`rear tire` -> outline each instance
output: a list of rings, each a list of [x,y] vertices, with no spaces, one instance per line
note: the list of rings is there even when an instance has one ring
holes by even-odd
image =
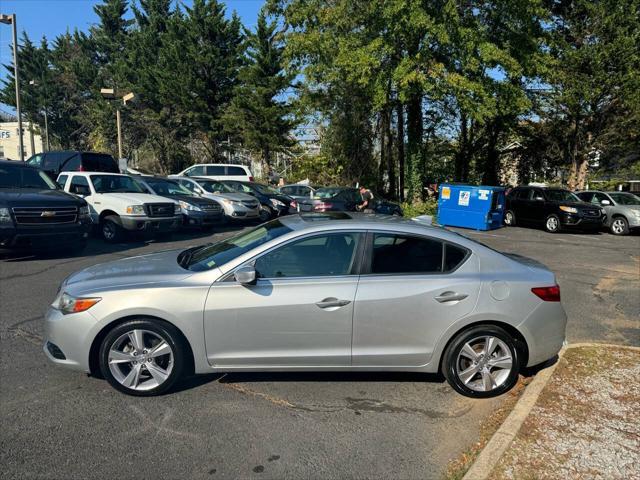
[[[545,230],[550,233],[557,233],[561,231],[561,227],[560,220],[558,216],[554,214],[550,215],[549,215],[545,221]]]
[[[182,376],[185,370],[188,349],[176,328],[166,322],[146,319],[135,319],[116,326],[107,334],[101,344],[99,354],[100,371],[113,388],[125,394],[136,396],[155,396],[169,391]]]
[[[500,395],[511,389],[517,382],[521,365],[521,351],[517,341],[502,328],[492,325],[481,325],[462,331],[448,345],[443,355],[442,366],[442,372],[448,382],[458,393],[473,398],[488,398]]]
[[[617,217],[613,217],[611,225],[610,230],[612,234],[621,236],[629,234],[629,227],[628,222],[625,217],[619,216],[615,216]]]
[[[504,224],[507,226],[515,226],[516,224],[515,214],[511,210],[507,210],[505,213],[504,220]]]

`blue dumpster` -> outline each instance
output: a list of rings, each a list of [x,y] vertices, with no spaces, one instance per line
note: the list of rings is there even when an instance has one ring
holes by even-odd
[[[505,205],[505,190],[501,187],[477,186],[458,184],[442,184],[439,189],[438,210],[438,223],[445,226],[454,226],[480,230],[489,230],[503,227],[503,220]]]

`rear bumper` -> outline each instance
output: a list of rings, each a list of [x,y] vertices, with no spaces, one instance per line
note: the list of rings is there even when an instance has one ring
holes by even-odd
[[[181,224],[181,216],[162,218],[157,218],[141,216],[120,216],[121,226],[125,229],[130,231],[161,232],[173,231],[179,228]]]
[[[91,228],[91,222],[85,223],[78,223],[67,225],[57,225],[35,226],[4,227],[0,228],[0,248],[13,249],[35,249],[42,250],[63,248],[70,244],[83,242],[87,239]]]
[[[532,312],[517,328],[523,335],[527,343],[529,354],[527,365],[528,367],[537,365],[546,361],[557,355],[565,342],[566,336],[566,332],[567,316],[560,302],[541,302]]]

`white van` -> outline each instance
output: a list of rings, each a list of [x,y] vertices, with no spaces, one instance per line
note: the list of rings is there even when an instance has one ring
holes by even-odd
[[[254,181],[253,177],[248,167],[236,164],[195,164],[182,171],[175,175],[176,176],[198,177],[216,180],[226,180],[249,181]]]

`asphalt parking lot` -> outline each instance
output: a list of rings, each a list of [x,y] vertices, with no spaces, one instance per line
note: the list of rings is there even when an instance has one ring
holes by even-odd
[[[0,260],[0,434],[1,478],[321,478],[441,478],[448,462],[476,441],[480,422],[500,404],[501,400],[470,400],[455,393],[440,378],[411,374],[243,374],[202,376],[184,383],[177,392],[157,398],[132,398],[114,391],[106,382],[51,365],[42,352],[42,314],[54,296],[60,282],[75,270],[122,257],[198,244],[229,234],[230,229],[220,233],[175,235],[173,241],[106,245],[93,238],[83,255],[36,258],[9,256]],[[569,342],[596,341],[640,346],[640,236],[616,237],[611,235],[549,234],[539,230],[512,228],[489,232],[463,231],[467,235],[497,249],[530,257],[546,264],[558,277],[569,320],[568,337]]]

